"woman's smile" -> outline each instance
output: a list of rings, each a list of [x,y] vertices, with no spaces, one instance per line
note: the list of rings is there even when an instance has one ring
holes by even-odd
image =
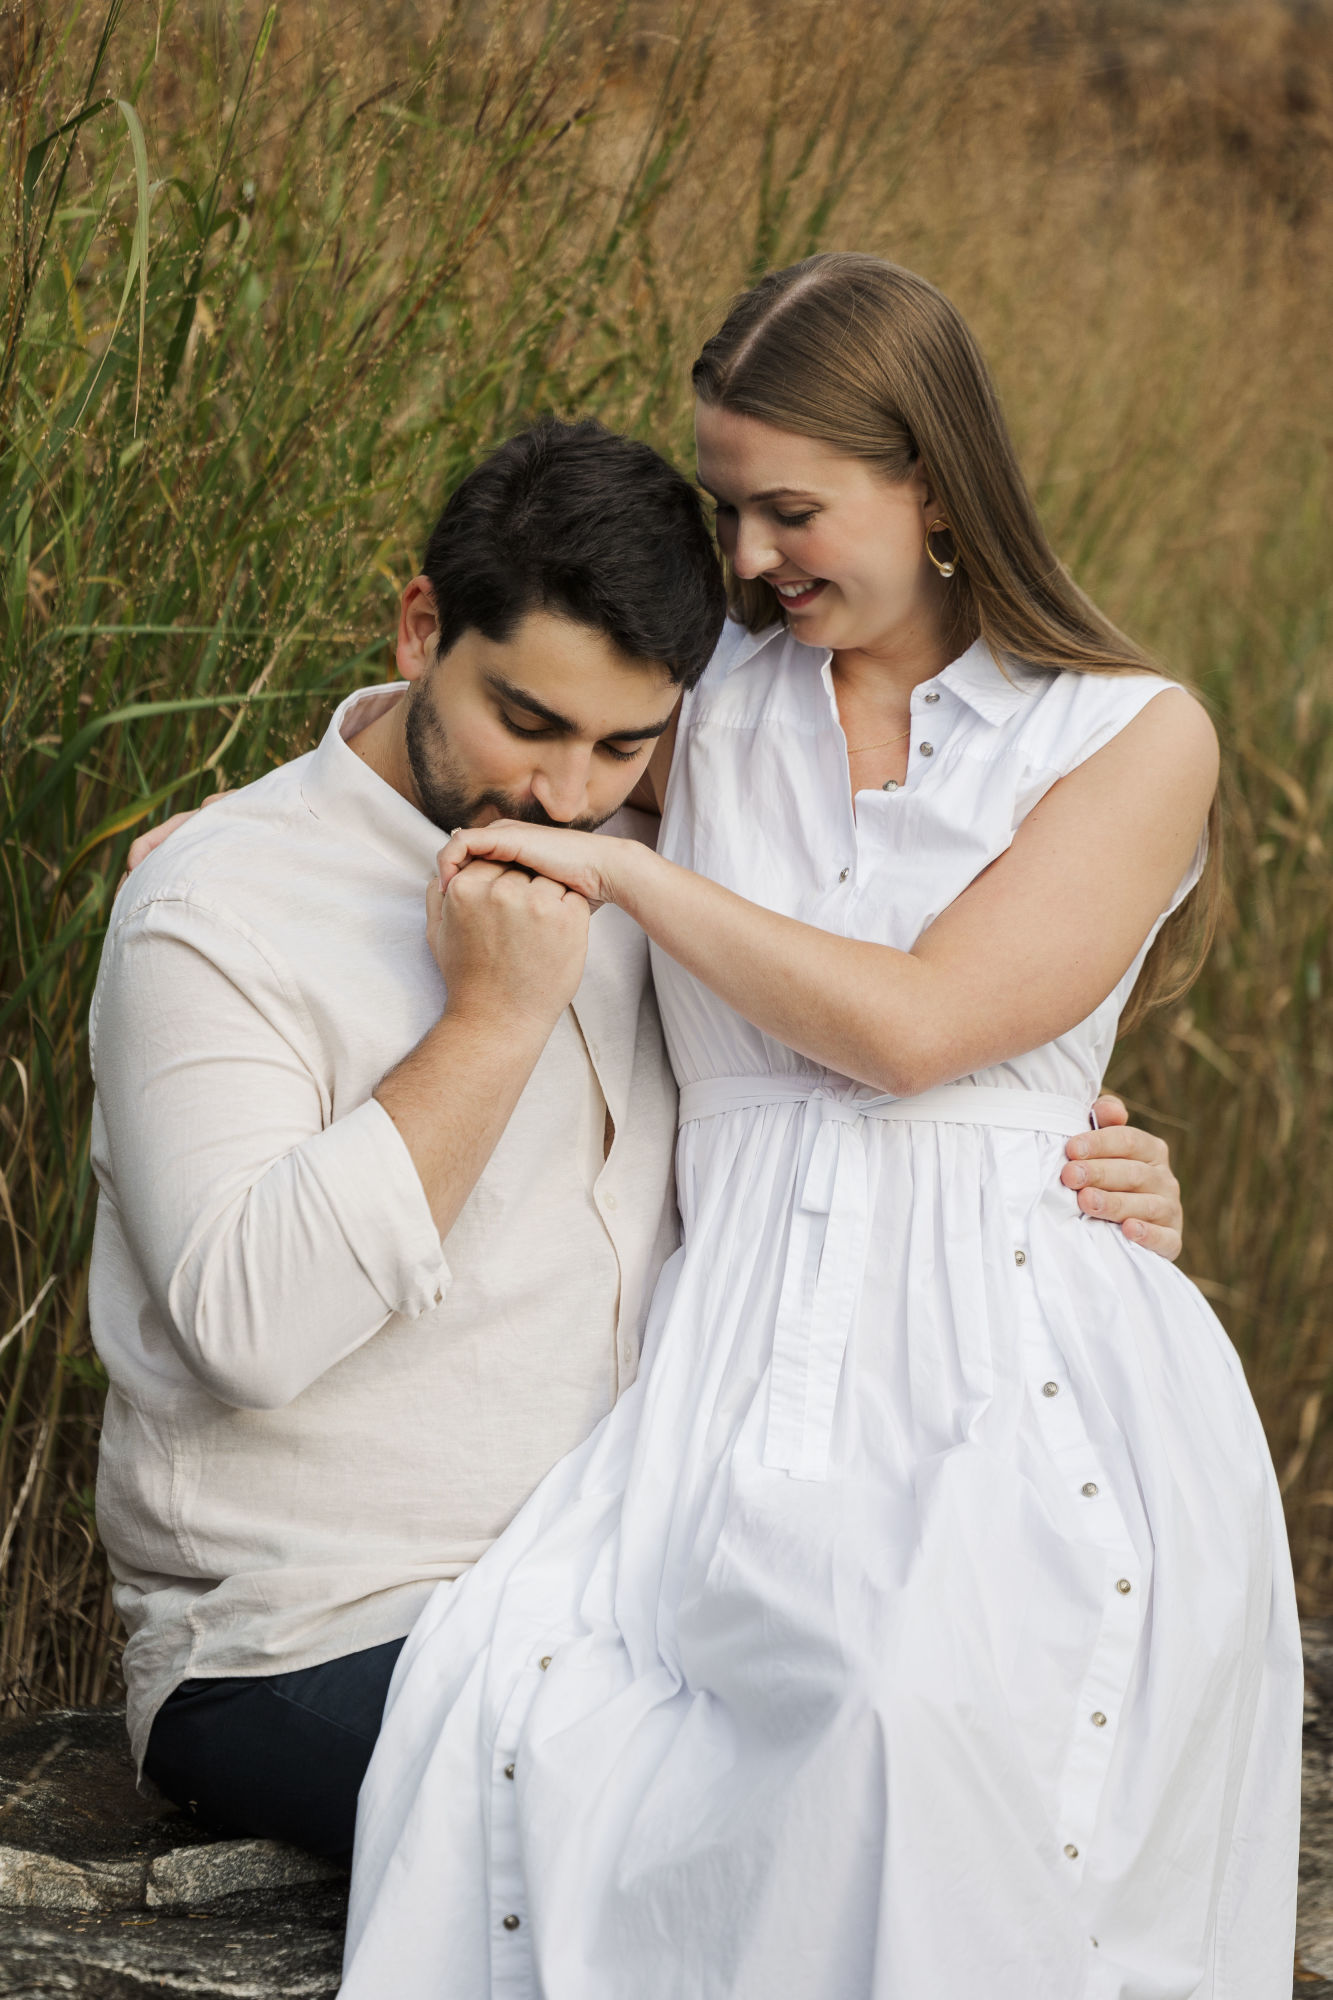
[[[826,581],[822,579],[800,579],[792,581],[773,581],[773,586],[789,614],[798,612],[814,602],[826,589]]]

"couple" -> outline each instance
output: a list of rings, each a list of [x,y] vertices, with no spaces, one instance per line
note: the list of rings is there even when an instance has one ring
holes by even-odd
[[[1144,1141],[1087,1125],[1125,1003],[1163,990],[1208,848],[1216,746],[1193,699],[1154,673],[1065,578],[1043,540],[974,343],[932,287],[874,259],[836,255],[772,275],[740,300],[696,364],[699,464],[734,580],[729,624],[693,498],[646,450],[581,427],[515,439],[459,488],[404,599],[397,659],[412,689],[352,697],[317,750],[196,819],[137,868],[116,907],[94,1014],[99,1182],[94,1327],[112,1377],[99,1502],[127,1624],[132,1738],[148,1772],[173,1796],[241,1829],[344,1844],[347,1800],[389,1697],[358,1810],[345,2000],[782,1996],[797,2000],[1286,2000],[1293,1929],[1301,1665],[1281,1515],[1262,1435],[1229,1342],[1191,1286],[1145,1247],[1169,1211],[1147,1187]],[[685,1241],[675,1255],[666,1132],[673,1101],[641,958],[645,934],[680,1104],[676,1183]],[[1079,1211],[1129,1202],[1139,1219],[1100,1229]]]

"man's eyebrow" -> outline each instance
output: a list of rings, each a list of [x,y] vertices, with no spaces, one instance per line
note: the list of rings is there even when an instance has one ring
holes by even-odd
[[[577,725],[568,718],[551,709],[524,690],[495,673],[485,672],[483,677],[493,692],[514,705],[538,717],[553,729],[564,735],[579,734]],[[660,737],[669,726],[672,719],[670,715],[665,720],[642,727],[609,731],[600,741],[637,741]]]

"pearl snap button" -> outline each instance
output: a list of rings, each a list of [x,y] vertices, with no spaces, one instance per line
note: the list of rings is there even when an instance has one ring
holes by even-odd
[[[520,1918],[515,1914],[507,1914],[503,1919],[503,1927],[510,1932],[517,1930],[520,1926]]]
[[[891,779],[884,783],[882,789],[886,792],[893,792],[900,788],[899,781]]]
[[[924,697],[925,702],[929,704],[933,704],[938,702],[940,698],[938,690],[933,690],[926,693]]]
[[[549,1655],[541,1657],[538,1663],[541,1670],[546,1671],[552,1662],[552,1656]]]
[[[1074,1844],[1070,1843],[1065,1845],[1063,1852],[1067,1858],[1072,1859],[1078,1858],[1078,1849]]]
[[[1043,1385],[1042,1390],[1044,1396],[1050,1398],[1056,1396],[1059,1392],[1059,1384],[1049,1381]]]
[[[1099,1489],[1094,1482],[1088,1481],[1082,1487],[1082,1494],[1086,1497],[1095,1497],[1098,1493]]]
[[[933,755],[934,747],[930,742],[922,742],[920,749],[922,755],[928,757]]]
[[[1123,1578],[1117,1581],[1116,1588],[1119,1593],[1123,1595],[1130,1593],[1132,1587],[1130,1581]]]
[[[1093,1725],[1100,1728],[1105,1726],[1107,1721],[1106,1715],[1102,1711],[1097,1711],[1092,1714],[1091,1719]]]

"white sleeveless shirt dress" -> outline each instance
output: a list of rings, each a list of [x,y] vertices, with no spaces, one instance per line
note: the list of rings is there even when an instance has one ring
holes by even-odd
[[[682,1103],[677,1175],[685,1241],[659,1282],[640,1378],[580,1449],[558,1464],[474,1571],[437,1591],[405,1646],[360,1807],[342,2000],[1200,2000],[1287,2000],[1291,1990],[1301,1715],[1300,1645],[1282,1514],[1266,1444],[1234,1350],[1200,1294],[1176,1269],[1081,1213],[1059,1180],[1064,1141],[1086,1123],[1141,957],[1094,1015],[1048,1046],[915,1100],[884,1099],[769,1040],[659,952],[654,973]],[[686,699],[660,845],[668,857],[812,926],[904,948],[996,857],[1047,788],[1109,740],[1168,683],[1149,676],[1003,671],[980,644],[913,693],[909,775],[900,787],[851,796],[828,658],[777,628],[754,637],[730,625],[702,684]]]

